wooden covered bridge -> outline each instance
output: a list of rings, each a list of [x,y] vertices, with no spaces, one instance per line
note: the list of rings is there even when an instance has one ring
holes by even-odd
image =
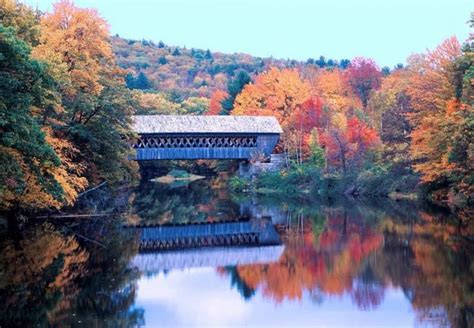
[[[136,151],[135,160],[142,161],[150,160],[193,159],[249,159],[253,156],[260,154],[269,157],[277,143],[282,130],[276,118],[271,116],[205,116],[183,115],[138,115],[133,117],[133,130],[140,136],[132,146]]]

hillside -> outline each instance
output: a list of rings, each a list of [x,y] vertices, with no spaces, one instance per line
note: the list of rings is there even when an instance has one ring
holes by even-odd
[[[345,59],[339,61],[331,59],[327,60],[322,56],[316,60],[311,58],[304,62],[293,60],[286,60],[270,58],[262,58],[240,53],[227,54],[200,49],[168,46],[162,42],[156,43],[145,40],[128,40],[115,35],[112,39],[113,50],[117,58],[117,64],[129,72],[127,79],[127,84],[130,88],[139,89],[151,89],[171,94],[176,98],[185,99],[191,97],[210,97],[215,90],[227,90],[227,82],[240,70],[246,71],[251,76],[266,70],[272,65],[280,68],[291,67],[326,67],[339,66],[343,68],[348,66],[349,60]]]

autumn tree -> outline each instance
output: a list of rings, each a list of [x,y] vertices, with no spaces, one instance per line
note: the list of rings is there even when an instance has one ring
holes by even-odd
[[[294,69],[279,69],[274,67],[257,76],[254,83],[248,84],[236,98],[232,115],[250,115],[275,116],[282,126],[284,132],[282,137],[283,147],[286,153],[290,155],[294,154],[298,162],[301,145],[303,138],[301,133],[295,133],[302,129],[299,123],[304,124],[309,123],[304,119],[309,118],[304,112],[302,105],[307,101],[310,96],[310,89],[309,84],[301,79],[298,72]],[[309,113],[313,108],[308,105],[306,114],[312,115],[317,113]],[[299,121],[296,117],[297,112],[300,117]]]
[[[229,96],[226,91],[218,90],[211,95],[209,109],[206,113],[206,115],[219,115],[223,110],[222,101],[228,97]]]
[[[202,115],[208,111],[209,109],[209,99],[205,97],[189,97],[181,103],[181,109],[183,114],[196,115]]]
[[[140,115],[145,115],[162,114],[171,115],[178,114],[181,108],[180,104],[171,101],[165,94],[161,93],[149,93],[138,91],[133,95],[137,100],[138,104],[136,113]]]
[[[235,106],[232,112],[233,115],[270,115],[275,116],[284,128],[289,122],[291,115],[310,97],[310,88],[307,82],[303,81],[296,70],[292,69],[279,69],[274,67],[260,74],[256,77],[255,82],[246,86],[236,98],[235,102]]]
[[[321,143],[326,150],[326,157],[331,164],[342,168],[344,175],[347,171],[349,158],[354,154],[354,150],[348,139],[347,130],[347,121],[345,115],[338,113],[333,116],[330,126],[321,133],[320,139]]]
[[[319,140],[317,136],[317,128],[323,127],[328,119],[323,110],[323,102],[321,98],[317,97],[310,97],[294,110],[288,122],[285,133],[285,146],[289,156],[294,157],[296,163],[300,165],[309,157],[312,157],[312,161],[316,166],[323,167],[320,164],[321,159],[316,159],[316,157],[320,156]]]
[[[56,93],[54,81],[46,72],[44,64],[30,58],[29,49],[26,43],[16,38],[14,29],[0,26],[0,46],[2,57],[0,64],[0,152],[2,169],[0,171],[0,206],[3,211],[14,210],[59,207],[65,202],[70,202],[76,191],[84,186],[82,179],[76,186],[69,179],[54,148],[48,143],[42,130],[39,118],[35,113],[37,109],[53,105],[56,101]]]
[[[422,174],[422,181],[426,183],[446,183],[454,180],[466,186],[473,184],[463,179],[472,176],[472,166],[468,164],[468,158],[473,158],[469,154],[468,139],[472,137],[469,119],[472,115],[472,106],[461,99],[456,91],[456,82],[452,79],[456,76],[455,63],[461,56],[461,48],[456,38],[452,37],[443,42],[439,47],[425,55],[412,57],[410,61],[410,69],[413,74],[408,88],[408,93],[412,100],[412,106],[415,112],[410,115],[410,122],[414,127],[412,133],[411,155],[415,161],[414,169]],[[464,159],[460,162],[454,161],[454,152],[456,143],[467,137],[462,143],[468,148],[463,147]],[[472,88],[471,83],[467,83],[466,88]],[[462,69],[463,73],[467,69]]]
[[[382,74],[380,70],[373,60],[371,59],[360,57],[355,57],[351,62],[349,66],[346,71],[348,82],[361,101],[364,107],[365,108],[369,99],[371,92],[379,87],[381,82]]]
[[[16,0],[0,0],[0,21],[3,26],[8,27],[15,27],[16,36],[30,45],[34,46],[38,44],[40,32],[39,21],[39,13],[34,11],[26,5]]]
[[[362,103],[353,91],[351,86],[348,81],[347,74],[343,71],[339,69],[334,69],[332,70],[323,70],[317,71],[311,82],[311,93],[323,99],[324,99],[325,105],[329,107],[332,112],[346,113],[350,113],[357,109],[362,108]]]
[[[322,132],[321,137],[321,142],[325,147],[328,160],[334,165],[341,168],[345,175],[349,168],[359,164],[367,152],[375,147],[379,144],[379,139],[376,130],[370,127],[364,122],[355,116],[348,119],[340,113],[334,116],[330,127]]]
[[[45,14],[41,21],[41,34],[40,43],[33,51],[34,56],[49,63],[49,70],[59,83],[61,91],[61,104],[65,110],[57,113],[57,120],[63,123],[54,127],[53,132],[60,138],[68,138],[79,151],[75,160],[83,163],[86,169],[85,174],[92,183],[106,178],[113,182],[129,177],[134,171],[127,159],[130,149],[126,142],[129,131],[130,116],[133,112],[134,103],[131,92],[124,85],[124,73],[116,66],[109,41],[107,23],[99,16],[95,10],[78,8],[69,0],[63,0],[53,6],[53,12]]]
[[[410,151],[409,150],[411,142],[411,131],[412,127],[408,119],[408,114],[412,112],[412,108],[410,98],[407,92],[410,78],[410,72],[404,69],[399,69],[383,79],[380,89],[374,92],[367,105],[367,111],[371,117],[375,119],[375,125],[380,133],[381,140],[384,146],[383,154],[384,160],[399,169],[403,170],[410,169],[411,163]]]

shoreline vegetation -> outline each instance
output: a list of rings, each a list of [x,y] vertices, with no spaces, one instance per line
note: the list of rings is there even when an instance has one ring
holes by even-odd
[[[397,201],[400,200],[413,201],[426,200],[427,195],[423,190],[418,187],[419,177],[414,175],[410,175],[394,178],[385,172],[381,173],[374,173],[373,170],[361,172],[357,175],[350,175],[344,176],[332,174],[324,174],[316,168],[310,166],[296,168],[284,169],[278,172],[265,172],[260,175],[251,178],[238,176],[231,177],[229,181],[229,188],[234,192],[265,194],[277,194],[286,195],[291,198],[294,197],[338,197],[342,196],[355,197],[382,197]],[[462,207],[464,204],[457,203]]]
[[[285,156],[286,169],[279,173],[267,173],[248,181],[232,178],[230,184],[231,189],[268,193],[331,195],[382,196],[397,199],[426,199],[452,208],[474,208],[474,33],[466,40],[448,38],[435,49],[410,56],[406,64],[380,68],[371,58],[336,59],[280,60],[170,46],[160,42],[129,40],[110,35],[106,22],[95,9],[79,8],[71,0],[60,0],[47,12],[41,12],[15,0],[0,0],[0,217],[14,220],[19,216],[33,217],[39,212],[61,211],[73,207],[82,191],[105,181],[111,189],[139,180],[139,164],[128,159],[131,152],[130,141],[137,137],[130,129],[131,116],[135,114],[202,115],[266,115],[276,117],[284,131],[275,151]],[[183,183],[196,178],[170,175],[157,180]],[[474,14],[467,24],[474,26]]]

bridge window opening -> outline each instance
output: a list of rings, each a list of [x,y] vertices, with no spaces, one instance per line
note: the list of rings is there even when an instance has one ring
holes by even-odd
[[[257,136],[234,136],[192,137],[169,136],[165,137],[151,136],[142,136],[131,146],[136,149],[139,148],[253,148],[257,147]]]

